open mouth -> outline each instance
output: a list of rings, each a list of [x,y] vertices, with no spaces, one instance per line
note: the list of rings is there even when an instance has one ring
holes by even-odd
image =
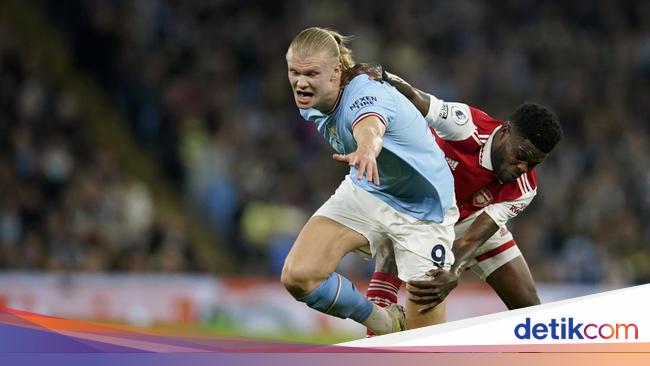
[[[297,89],[296,94],[296,100],[301,104],[308,104],[313,96],[314,95],[312,92],[304,91],[298,91]]]

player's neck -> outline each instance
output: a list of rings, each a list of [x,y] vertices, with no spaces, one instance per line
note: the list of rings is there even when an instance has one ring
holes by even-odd
[[[491,145],[490,148],[490,159],[492,164],[493,170],[494,170],[497,165],[497,161],[496,163],[495,158],[499,153],[498,151],[501,147],[501,146],[504,142],[502,139],[502,131],[501,130],[496,132],[492,139]]]
[[[317,108],[320,111],[327,114],[331,114],[335,109],[336,108],[339,101],[339,99],[343,89],[341,88],[337,88],[337,89],[324,98],[324,102],[321,107]]]

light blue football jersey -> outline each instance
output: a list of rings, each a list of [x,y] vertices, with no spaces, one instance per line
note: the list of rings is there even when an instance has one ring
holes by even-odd
[[[357,180],[357,166],[351,167],[349,174],[355,184],[377,197],[398,211],[406,213],[418,219],[442,222],[445,211],[454,204],[454,194],[453,177],[441,151],[429,130],[424,118],[410,101],[389,84],[370,80],[367,75],[358,75],[343,90],[332,112],[327,114],[314,109],[300,109],[300,113],[305,120],[315,123],[318,130],[339,154],[350,154],[358,148],[353,135],[353,124],[366,116],[374,115],[386,123],[386,131],[383,137],[383,148],[377,159],[380,181],[379,187],[364,178]]]

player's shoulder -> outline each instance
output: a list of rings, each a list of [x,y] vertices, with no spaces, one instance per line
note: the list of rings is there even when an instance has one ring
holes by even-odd
[[[375,91],[383,90],[383,83],[375,80],[370,79],[367,74],[361,74],[354,77],[348,84],[344,89],[351,94],[357,93],[370,90]]]
[[[526,197],[532,197],[536,195],[537,191],[537,187],[536,174],[535,169],[520,176],[513,182],[502,184],[500,188],[500,201],[511,201]]]
[[[430,107],[430,111],[426,118],[429,125],[434,128],[438,136],[443,140],[451,142],[454,141],[461,141],[466,139],[472,135],[476,129],[472,119],[470,108],[467,104],[455,102],[443,102],[432,96],[430,100],[439,102],[437,108]]]
[[[532,189],[536,189],[537,187],[537,175],[535,169],[532,170],[519,177],[523,177],[531,188]]]
[[[386,83],[381,83],[375,80],[369,79],[367,75],[362,74],[355,77],[350,82],[345,88],[343,92],[342,105],[346,112],[355,115],[367,109],[394,111],[395,107],[395,98],[390,95],[390,90],[386,87]]]
[[[383,87],[382,83],[371,79],[365,74],[361,74],[352,79],[344,89],[343,96],[344,101],[349,102],[353,102],[360,98],[365,98],[363,101],[370,103],[375,102],[381,97],[385,96],[387,91]]]
[[[492,117],[484,111],[474,107],[468,106],[469,113],[471,114],[472,122],[476,127],[477,133],[481,136],[488,136],[493,133],[495,129],[504,124],[504,121],[496,119]]]

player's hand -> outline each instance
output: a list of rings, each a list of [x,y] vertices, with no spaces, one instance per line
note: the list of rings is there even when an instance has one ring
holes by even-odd
[[[448,271],[441,269],[434,269],[427,272],[427,276],[433,277],[429,280],[417,281],[409,281],[406,287],[408,294],[409,300],[419,305],[425,305],[418,310],[422,314],[426,313],[442,302],[447,296],[458,284],[459,275],[454,271]]]
[[[340,154],[334,154],[333,157],[336,161],[346,162],[351,166],[358,166],[357,180],[361,180],[365,174],[365,176],[368,181],[372,180],[375,185],[379,186],[380,184],[378,169],[375,154],[371,149],[361,147],[352,153],[344,155]]]
[[[387,82],[391,85],[396,87],[402,85],[412,88],[410,84],[400,77],[387,71],[383,70],[382,77],[383,80]]]
[[[358,63],[351,68],[344,71],[341,77],[341,86],[345,86],[355,77],[361,74],[366,74],[370,79],[382,82],[385,73],[381,65],[366,63]]]

